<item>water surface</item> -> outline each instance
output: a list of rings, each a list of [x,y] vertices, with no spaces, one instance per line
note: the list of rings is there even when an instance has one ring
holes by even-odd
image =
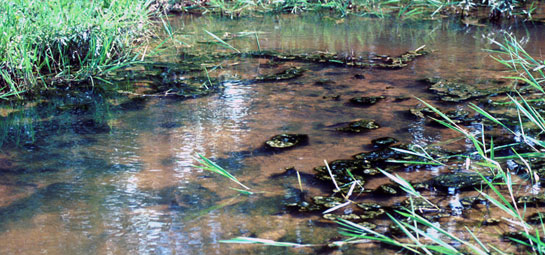
[[[127,96],[110,96],[92,91],[26,105],[5,105],[2,110],[3,143],[0,157],[0,254],[237,254],[330,253],[336,249],[290,248],[221,244],[219,240],[248,236],[291,242],[321,244],[341,238],[334,225],[315,214],[290,214],[282,204],[298,199],[298,184],[295,175],[282,175],[287,167],[295,167],[303,176],[303,187],[308,196],[328,194],[331,187],[312,178],[313,168],[322,165],[324,160],[347,158],[359,152],[371,150],[370,141],[383,136],[393,136],[405,143],[425,145],[460,137],[454,133],[411,117],[406,110],[419,104],[413,95],[448,109],[466,105],[441,104],[420,80],[427,77],[476,79],[503,77],[508,73],[482,49],[494,48],[489,39],[501,39],[501,31],[517,33],[531,54],[541,54],[545,35],[540,24],[516,24],[500,26],[466,26],[454,20],[432,21],[394,21],[353,17],[341,19],[318,14],[299,16],[270,16],[232,20],[228,18],[184,16],[170,19],[175,37],[154,60],[174,64],[182,62],[181,52],[230,52],[227,48],[202,42],[214,40],[203,30],[225,37],[234,36],[228,43],[242,51],[266,49],[288,52],[336,52],[357,56],[365,52],[395,56],[423,45],[434,52],[410,63],[408,67],[398,70],[359,69],[306,63],[284,62],[278,67],[264,67],[265,60],[225,61],[209,72],[211,76],[221,78],[223,87],[219,92],[208,96],[184,100],[156,97],[125,104]],[[267,193],[246,198],[227,188],[237,186],[218,176],[193,167],[197,153],[205,155],[227,169],[247,185]],[[263,151],[263,142],[278,133],[300,133],[309,135],[310,144],[280,153]],[[299,66],[308,69],[301,78],[272,83],[247,83],[240,80],[274,72],[290,66]],[[361,118],[376,120],[382,128],[360,135],[336,133],[332,125]],[[441,221],[447,228],[469,239],[460,225],[475,225],[469,214]],[[443,167],[428,170],[411,168],[400,174],[412,180],[423,180],[449,170]],[[350,97],[363,96],[386,96],[377,104],[367,107],[354,107],[346,103]],[[372,244],[363,244],[369,253],[393,252]],[[362,252],[352,246],[338,249],[346,254]],[[388,180],[378,178],[366,187],[375,188]],[[450,197],[441,197],[442,204],[449,204]],[[388,204],[398,200],[381,198]],[[354,75],[364,75],[366,79],[356,79]],[[490,236],[491,241],[499,241],[497,236]],[[457,147],[469,147],[462,141]],[[338,101],[330,98],[339,95]]]

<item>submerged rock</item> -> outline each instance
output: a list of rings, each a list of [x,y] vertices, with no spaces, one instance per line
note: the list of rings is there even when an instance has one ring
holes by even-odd
[[[329,99],[334,100],[336,101],[340,99],[341,95],[339,94],[335,94],[331,95],[325,95],[321,97],[324,99]]]
[[[474,188],[478,188],[482,186],[487,184],[478,173],[462,172],[458,172],[460,173],[455,173],[443,174],[433,178],[427,182],[433,187],[440,189],[446,189],[453,188],[461,190],[465,189]],[[488,179],[493,177],[486,175],[484,177]]]
[[[341,198],[336,197],[332,197],[315,196],[313,199],[314,204],[321,206],[325,208],[331,208],[340,205],[344,200]]]
[[[383,215],[387,212],[385,210],[380,204],[372,203],[358,203],[357,206],[362,209],[362,211],[359,216],[362,220],[365,219],[374,219]]]
[[[382,195],[398,195],[402,193],[403,192],[399,185],[395,184],[384,184],[382,185],[380,185],[376,190],[375,188],[374,192]]]
[[[383,58],[384,63],[378,64],[377,67],[388,69],[392,69],[401,68],[407,66],[407,63],[411,62],[418,57],[429,54],[429,51],[425,50],[424,46],[421,47],[413,51],[409,51],[397,57],[387,57]]]
[[[443,112],[445,115],[456,123],[467,123],[471,122],[475,120],[474,118],[469,118],[470,114],[468,111],[461,109],[455,109],[457,110],[452,110]],[[420,107],[418,108],[410,108],[409,110],[410,114],[411,114],[419,118],[424,118],[429,117],[442,120],[444,118],[429,108],[425,107]]]
[[[341,184],[345,184],[353,181],[353,179],[348,172],[352,173],[352,174],[356,180],[360,181],[362,185],[365,181],[363,176],[365,170],[371,168],[371,166],[369,162],[362,160],[350,160],[336,160],[328,163],[331,173],[337,182]],[[330,175],[326,166],[321,166],[313,169],[316,171],[316,178],[325,181],[332,181]]]
[[[349,123],[347,126],[338,128],[336,130],[344,132],[356,133],[360,133],[366,131],[380,128],[380,127],[374,120],[370,120],[362,119],[363,120],[359,120]]]
[[[267,58],[276,61],[292,61],[316,63],[321,63],[331,65],[336,65],[345,67],[366,68],[373,68],[396,69],[405,67],[408,63],[421,56],[431,53],[422,47],[413,51],[409,51],[399,56],[394,57],[385,55],[378,55],[370,53],[366,53],[359,56],[346,55],[327,52],[304,53],[300,54],[293,54],[271,51],[259,51],[244,53],[235,53],[234,55],[257,58]]]
[[[291,67],[274,74],[265,75],[256,77],[253,81],[256,82],[268,82],[281,81],[293,79],[297,78],[303,75],[303,74],[306,70],[302,68],[298,67]]]
[[[383,166],[383,163],[388,160],[399,159],[407,159],[411,158],[411,155],[401,152],[394,150],[390,147],[385,147],[373,151],[360,153],[353,156],[355,159],[364,160],[368,161],[373,163],[372,166]],[[407,146],[402,145],[397,147],[404,149],[407,149]]]
[[[496,225],[500,224],[501,222],[501,220],[500,219],[492,218],[488,218],[484,220],[483,220],[482,224],[485,225],[489,226]]]
[[[349,99],[350,103],[355,104],[353,105],[367,106],[375,104],[379,101],[385,98],[384,96],[370,96],[368,97],[356,97]]]
[[[380,137],[382,138],[378,138],[371,141],[372,144],[377,147],[387,147],[391,145],[395,144],[399,141],[397,139],[390,137]]]
[[[280,149],[285,149],[300,145],[307,142],[308,140],[308,135],[302,134],[281,134],[274,136],[265,142],[265,144],[271,148]]]
[[[322,217],[329,220],[334,221],[341,219],[352,221],[360,221],[361,219],[362,218],[358,215],[354,214],[340,214],[342,215],[335,214],[324,214]]]
[[[545,212],[538,212],[528,216],[528,217],[526,221],[527,222],[531,224],[542,224],[542,222],[545,222]]]
[[[355,74],[353,77],[356,79],[361,79],[359,80],[365,79],[365,76],[362,74]]]
[[[416,197],[414,198],[409,198],[400,203],[399,207],[408,209],[412,208],[416,211],[422,213],[441,213],[445,212],[445,210],[432,203],[421,198]]]
[[[516,199],[517,204],[528,206],[535,205],[541,205],[545,204],[545,194],[540,194],[536,195],[533,195],[521,196]]]
[[[470,84],[460,80],[449,80],[437,78],[430,78],[423,80],[430,85],[429,91],[430,90],[440,96],[440,100],[450,102],[458,102],[473,98],[508,92],[512,90],[512,85],[499,80],[488,80],[478,81],[472,84]]]
[[[467,208],[475,206],[476,204],[483,203],[487,202],[487,200],[478,196],[474,196],[470,197],[464,197],[460,199],[460,203],[463,207]]]
[[[299,203],[295,202],[296,203],[289,203],[285,205],[288,209],[294,210],[300,212],[309,212],[322,210],[323,208],[322,206],[311,203],[304,201],[303,201]]]

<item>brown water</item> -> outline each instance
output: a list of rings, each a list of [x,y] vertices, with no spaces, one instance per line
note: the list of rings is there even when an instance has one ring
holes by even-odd
[[[220,69],[210,70],[210,75],[225,80],[219,93],[204,97],[185,100],[151,98],[131,108],[119,106],[120,98],[104,96],[97,92],[88,92],[78,96],[84,98],[87,109],[63,111],[75,98],[69,97],[24,107],[4,106],[2,129],[6,135],[0,156],[0,254],[254,254],[363,253],[392,253],[380,246],[372,244],[331,249],[292,248],[223,244],[219,240],[248,236],[291,242],[319,244],[341,239],[334,225],[315,214],[290,214],[282,204],[298,199],[298,185],[296,176],[276,176],[292,166],[303,174],[303,187],[309,196],[329,193],[330,186],[312,179],[313,168],[322,165],[324,160],[341,159],[371,149],[370,140],[385,136],[393,136],[405,143],[427,145],[459,137],[454,133],[412,118],[406,110],[419,104],[415,99],[396,101],[397,96],[414,96],[439,104],[419,79],[432,76],[470,79],[503,77],[508,73],[481,49],[491,47],[488,38],[500,39],[504,30],[517,34],[531,54],[540,56],[545,38],[542,25],[518,24],[503,26],[465,26],[453,20],[416,22],[352,18],[339,19],[318,15],[302,16],[267,16],[260,18],[234,20],[210,17],[178,17],[171,20],[175,40],[170,41],[156,61],[178,63],[180,51],[229,51],[224,48],[197,42],[212,39],[202,29],[218,34],[258,31],[259,47],[287,52],[338,52],[357,55],[362,52],[396,55],[425,45],[434,51],[431,55],[419,58],[401,70],[365,70],[314,64],[286,62],[276,69],[259,66],[264,60],[225,61]],[[192,167],[196,153],[204,154],[238,177],[241,182],[265,193],[257,196],[241,196],[228,188],[236,185],[218,176]],[[309,145],[278,153],[266,153],[262,151],[263,142],[274,135],[285,132],[309,134]],[[287,66],[299,66],[310,69],[299,79],[273,83],[242,83],[237,80],[273,72]],[[360,135],[349,135],[335,132],[331,125],[361,118],[375,119],[382,128]],[[461,226],[476,226],[477,217],[488,213],[483,209],[441,220],[443,226],[465,238],[471,238]],[[399,174],[413,181],[424,180],[443,172],[445,168],[411,168]],[[354,107],[347,104],[349,97],[382,95],[387,98],[370,107]],[[258,49],[254,34],[233,39],[228,42],[241,51]],[[430,193],[441,204],[446,205],[460,195],[447,196]],[[496,233],[495,229],[508,230],[510,226],[504,225],[474,230],[479,233]],[[388,181],[384,178],[377,178],[365,187],[373,188]],[[499,242],[497,233],[483,236],[493,242]],[[316,85],[322,79],[332,80],[329,85]],[[463,105],[441,105],[445,108],[463,108]],[[355,79],[354,74],[363,74],[366,79]],[[403,198],[380,201],[389,204]],[[457,147],[468,148],[472,146],[458,143]],[[328,98],[340,94],[339,101]]]

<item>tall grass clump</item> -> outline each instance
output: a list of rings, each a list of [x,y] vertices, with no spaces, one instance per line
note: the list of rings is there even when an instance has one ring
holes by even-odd
[[[46,87],[59,82],[63,82],[86,79],[100,75],[124,65],[134,56],[134,46],[147,30],[150,23],[150,14],[147,7],[149,3],[143,0],[102,0],[98,1],[76,0],[19,0],[17,1],[0,1],[0,72],[0,97],[4,98],[11,95],[17,95],[23,91]]]

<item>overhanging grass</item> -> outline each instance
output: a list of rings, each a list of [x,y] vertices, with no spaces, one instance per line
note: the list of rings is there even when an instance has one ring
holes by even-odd
[[[147,8],[149,2],[142,0],[105,0],[99,1],[77,0],[51,0],[47,1],[29,0],[0,1],[0,61],[0,97],[4,98],[11,95],[17,95],[21,92],[51,85],[54,82],[79,80],[100,75],[124,65],[135,55],[133,49],[136,41],[144,34],[150,23],[150,14]]]

